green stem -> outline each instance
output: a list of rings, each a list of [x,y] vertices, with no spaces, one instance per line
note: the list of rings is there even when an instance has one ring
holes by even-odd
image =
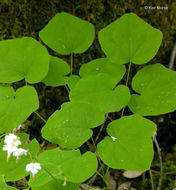
[[[28,155],[30,156],[31,162],[33,162],[32,154],[28,151]]]
[[[71,53],[70,62],[70,75],[72,75],[73,69],[73,53]]]
[[[109,169],[108,165],[105,173],[105,178],[107,176]]]
[[[102,179],[106,185],[107,186],[107,190],[111,190],[109,188],[109,186],[104,176],[102,175],[97,171],[96,172]]]
[[[97,158],[101,168],[102,168],[103,174],[104,176],[104,173],[103,166],[99,157],[97,153]],[[96,152],[97,152],[96,146],[92,136],[91,137],[91,141],[92,139],[93,146]]]
[[[91,135],[91,139],[95,150],[96,150],[96,146],[92,136]]]
[[[132,65],[131,61],[129,64],[127,76],[126,82],[126,86],[128,86],[129,77],[131,68],[131,63]]]
[[[152,190],[154,190],[154,183],[152,174],[151,169],[149,171],[151,184],[152,186]]]
[[[128,86],[129,78],[131,67],[132,63],[130,61],[128,69],[127,77],[125,85]],[[122,110],[121,117],[124,115],[125,106]]]
[[[97,158],[101,168],[102,168],[103,174],[104,176],[105,174],[103,167],[103,164],[102,164],[100,159],[98,153],[97,154]],[[97,151],[95,143],[92,136],[91,137],[91,138],[94,148],[96,151],[97,153]]]
[[[69,95],[70,91],[70,90],[68,86],[67,85],[66,83],[65,87]]]
[[[45,123],[47,122],[39,113],[35,111],[34,113]]]
[[[121,117],[123,117],[125,108],[125,106],[122,110]]]
[[[99,157],[97,153],[97,157],[99,164],[100,162],[100,167],[102,168],[103,176],[105,176],[105,174],[104,170],[103,165],[100,158]]]

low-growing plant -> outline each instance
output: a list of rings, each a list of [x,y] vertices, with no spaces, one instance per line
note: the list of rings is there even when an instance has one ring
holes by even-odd
[[[65,61],[58,57],[50,55],[43,45],[31,37],[5,40],[0,42],[0,129],[1,136],[0,163],[0,177],[1,189],[15,189],[6,185],[5,182],[18,180],[32,173],[28,183],[31,190],[59,189],[76,190],[78,186],[89,178],[96,172],[100,175],[107,185],[105,176],[109,168],[120,169],[143,172],[149,169],[153,158],[153,149],[152,136],[157,131],[156,124],[145,117],[163,114],[176,110],[176,73],[158,63],[147,66],[138,71],[132,80],[131,94],[129,88],[129,77],[132,64],[141,65],[147,63],[156,55],[162,40],[162,32],[152,27],[132,12],[124,15],[101,30],[98,35],[98,39],[106,57],[93,60],[85,64],[80,68],[79,75],[73,75],[74,54],[83,53],[91,46],[95,37],[95,32],[92,23],[63,12],[58,14],[38,33],[41,40],[50,48],[61,55],[70,55],[70,67]],[[39,107],[38,96],[33,84],[42,82],[46,85],[54,87],[65,86],[69,93],[69,102],[63,103],[60,110],[55,111],[46,122],[41,131],[42,137],[48,141],[59,146],[56,148],[38,153],[39,147],[38,141],[34,139],[28,144],[24,143],[29,136],[25,133],[14,133],[14,129],[21,124],[34,112],[41,117],[36,111]],[[107,134],[101,142],[98,138],[111,112],[121,112],[121,117],[109,123],[106,130]],[[95,150],[81,153],[79,148],[91,138]],[[5,84],[12,83],[25,79],[26,85],[14,91],[13,87]],[[99,161],[100,168],[103,162],[108,168],[100,174],[97,170]],[[93,139],[93,129],[100,126],[99,134]],[[124,116],[124,111],[127,106],[131,111],[132,115]],[[126,73],[126,84],[118,84]],[[129,64],[126,72],[125,64]]]

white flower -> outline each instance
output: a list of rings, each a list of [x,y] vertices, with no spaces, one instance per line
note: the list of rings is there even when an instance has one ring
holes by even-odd
[[[36,163],[38,162],[34,163],[31,163],[27,165],[26,166],[26,170],[27,172],[31,172],[33,176],[33,179],[35,179],[35,176],[38,172],[38,170],[41,170],[41,166],[40,163]]]
[[[116,141],[117,138],[112,136],[111,137],[113,141]]]
[[[18,137],[15,135],[11,133],[10,134],[5,136],[5,138],[4,143],[12,146],[16,146],[17,148],[17,146],[22,144],[21,143],[19,140],[19,137]]]
[[[26,155],[27,155],[27,150],[20,148],[17,149],[13,151],[13,156],[16,156],[17,158],[17,160],[19,160],[19,156]]]
[[[20,146],[21,144],[20,140],[19,142],[19,137],[18,137],[15,135],[11,133],[10,134],[5,136],[5,140],[4,141],[5,145],[3,146],[3,150],[6,151],[7,151],[7,161],[6,159],[7,163],[9,159],[11,154],[19,148],[17,148],[19,144]]]

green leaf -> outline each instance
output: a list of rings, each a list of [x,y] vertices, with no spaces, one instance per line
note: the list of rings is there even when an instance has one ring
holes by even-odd
[[[51,142],[58,144],[62,147],[69,148],[77,148],[79,147],[90,138],[92,134],[92,130],[89,128],[93,128],[96,127],[100,125],[104,122],[105,116],[104,118],[104,113],[98,109],[93,105],[87,102],[73,101],[72,102],[64,103],[62,106],[60,111],[56,111],[48,120],[44,127],[42,129],[42,137],[46,139]]]
[[[69,89],[73,89],[77,83],[80,79],[81,78],[77,75],[72,75],[66,78]]]
[[[128,105],[132,112],[135,113],[146,116],[153,115],[158,115],[167,113],[176,110],[176,72],[175,72],[164,67],[163,65],[159,64],[155,64],[153,65],[147,66],[142,69],[137,73],[133,79],[132,83],[132,87],[136,92],[140,94],[141,95],[133,94],[130,101]]]
[[[50,190],[50,189],[54,190],[58,190],[58,188],[57,184],[54,180],[50,179],[52,180],[47,183],[42,185],[36,186],[31,186],[31,189],[34,190],[42,190],[40,189],[45,190]],[[38,181],[38,176],[37,179]],[[60,190],[60,187],[59,188]]]
[[[65,75],[69,74],[70,70],[69,66],[66,62],[59,58],[58,57],[50,56],[50,58],[49,71],[47,75],[43,80],[42,82],[46,85],[49,86],[53,86],[53,87],[65,85],[67,83],[66,80],[67,82]]]
[[[130,116],[126,116],[112,122],[108,126],[107,131],[109,135],[116,138],[115,142],[111,137],[105,137],[98,145],[98,154],[105,164],[112,168],[119,169],[123,169],[133,171],[144,171],[149,169],[151,162],[153,158],[153,146],[151,137],[156,130],[156,126],[153,122],[138,115],[132,115]]]
[[[12,83],[18,81],[19,81],[25,78],[26,81],[30,83],[35,83],[39,82],[44,78],[48,71],[49,63],[49,55],[46,48],[43,46],[38,42],[32,38],[30,37],[23,37],[23,38],[0,41],[0,82],[5,83]]]
[[[40,186],[45,184],[54,179],[57,179],[64,180],[65,177],[67,182],[76,183],[81,183],[89,178],[96,172],[98,164],[97,161],[96,156],[91,152],[87,152],[82,155],[81,155],[79,150],[62,151],[57,148],[51,150],[49,150],[42,153],[37,157],[37,162],[39,162],[40,163],[42,168],[36,176],[36,180],[34,181],[30,178],[29,184],[32,186]]]
[[[17,135],[19,137],[22,144],[27,144],[24,142],[29,141],[29,134],[25,133],[18,133],[14,134]]]
[[[56,181],[51,179],[52,180],[47,183],[42,185],[36,186],[32,184],[32,190],[42,190],[40,189],[45,190],[59,190],[57,189],[62,190],[77,190],[77,189],[79,185],[80,184],[76,184],[67,182],[67,183],[64,187],[63,184],[64,182],[60,180],[57,180],[57,184]],[[51,177],[47,174],[46,172],[46,177]]]
[[[137,64],[144,64],[151,60],[154,57],[158,50],[160,46],[162,39],[162,32],[159,30],[154,28],[148,24],[136,15],[133,13],[129,13],[124,15],[112,23],[110,24],[99,32],[99,39],[102,49],[105,53],[107,57],[111,59],[114,63],[115,62],[119,64],[122,64],[130,62]]]
[[[31,113],[35,111],[39,106],[38,98],[36,90],[32,87],[31,86],[27,86],[20,88],[15,92],[14,91],[12,87],[2,86],[0,86],[0,132],[6,132],[11,130],[16,127],[22,123],[29,117]]]
[[[96,59],[88,63],[83,65],[80,70],[79,73],[81,77],[85,77],[93,75],[98,75],[96,74],[102,73],[107,74],[112,77],[112,79],[114,82],[114,86],[121,80],[125,73],[126,69],[124,65],[119,65],[112,63],[109,59],[105,58],[99,58],[101,59]]]
[[[64,12],[55,15],[45,27],[40,31],[39,35],[43,42],[49,46],[50,48],[59,53],[63,55],[67,55],[73,53],[82,53],[86,51],[92,43],[94,39],[95,34],[93,25],[87,21],[85,21],[81,19]]]
[[[26,149],[30,150],[30,153],[32,157],[35,157],[36,155],[39,151],[39,144],[37,140],[35,139],[33,139],[30,143],[23,147],[25,148],[26,146]]]
[[[71,101],[79,101],[79,100],[91,103],[95,107],[99,109],[105,113],[118,111],[122,109],[122,108],[126,106],[130,98],[130,94],[129,90],[126,86],[122,85],[117,86],[114,90],[113,88],[114,86],[114,82],[112,79],[109,75],[100,73],[100,74],[93,76],[87,77],[80,80],[78,82],[75,87],[74,87],[70,93],[70,97]]]
[[[0,176],[0,184],[1,190],[18,190],[16,188],[8,186],[5,181],[4,176]]]
[[[6,99],[14,96],[14,92],[13,88],[8,86],[2,85],[0,85],[0,101],[2,101],[6,100]]]
[[[27,173],[25,169],[27,164],[28,164],[32,161],[31,160],[28,154],[26,157],[25,155],[21,156],[17,163],[16,162],[16,157],[13,157],[12,154],[8,163],[6,162],[7,152],[2,150],[2,144],[0,147],[0,163],[1,161],[0,168],[0,175],[4,175],[7,182],[8,181],[15,181],[21,179],[26,176],[30,174],[28,173]],[[39,146],[36,140],[33,140],[29,143],[31,144],[24,145],[21,147],[31,152],[32,152],[33,156],[35,154],[33,153],[37,154],[38,150],[37,151],[36,146],[39,147]],[[35,148],[35,152],[34,151]]]

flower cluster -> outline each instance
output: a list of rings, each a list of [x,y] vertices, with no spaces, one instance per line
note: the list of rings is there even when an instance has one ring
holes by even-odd
[[[10,134],[5,136],[4,144],[3,149],[5,151],[7,151],[7,159],[6,161],[8,162],[11,155],[11,154],[16,157],[16,161],[18,161],[20,157],[20,156],[25,155],[27,155],[27,150],[26,150],[22,148],[18,148],[19,145],[21,145],[21,142],[17,136],[11,133]],[[33,177],[34,180],[35,178],[35,176],[38,172],[38,170],[41,170],[41,165],[38,163],[31,163],[26,165],[26,170],[27,172],[31,172]]]
[[[24,155],[28,154],[27,153],[27,150],[20,148],[17,147],[20,145],[21,145],[21,143],[19,139],[20,138],[15,135],[11,133],[10,134],[5,136],[4,144],[6,145],[3,146],[3,150],[6,151],[7,151],[7,163],[12,153],[14,157],[15,156],[17,161],[19,160],[19,156]]]

